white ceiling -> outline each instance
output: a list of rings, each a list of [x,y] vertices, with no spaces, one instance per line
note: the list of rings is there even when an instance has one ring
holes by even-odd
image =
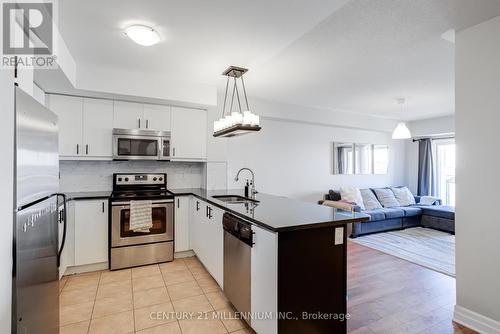
[[[164,75],[171,78],[224,86],[225,80],[220,74],[229,64],[249,67],[246,83],[250,95],[300,105],[362,113],[395,119],[409,120],[436,117],[454,112],[454,45],[441,38],[442,34],[450,29],[463,29],[500,14],[500,0],[256,0],[252,1],[232,0],[145,0],[60,0],[59,15],[60,30],[77,64],[128,69]],[[134,23],[151,25],[162,35],[162,43],[148,48],[136,45],[123,34],[123,28]],[[407,98],[407,109],[402,113],[394,100],[400,97]]]

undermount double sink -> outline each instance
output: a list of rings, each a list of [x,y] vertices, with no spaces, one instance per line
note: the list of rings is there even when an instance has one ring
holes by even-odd
[[[259,201],[249,198],[238,195],[216,195],[212,197],[223,202],[230,204],[259,203]]]

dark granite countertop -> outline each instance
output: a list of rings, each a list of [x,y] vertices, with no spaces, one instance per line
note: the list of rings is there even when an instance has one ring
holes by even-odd
[[[110,197],[111,193],[111,191],[84,191],[80,192],[65,192],[68,201],[71,200],[81,200],[98,199],[102,199]]]
[[[193,195],[216,206],[243,218],[256,225],[264,228],[273,232],[279,232],[339,225],[355,222],[368,221],[370,216],[359,213],[353,213],[298,200],[261,193],[256,194],[257,204],[230,204],[211,197],[215,195],[238,195],[243,196],[243,190],[219,190],[209,191],[205,189],[197,188],[173,189],[167,189],[177,196],[186,195]]]

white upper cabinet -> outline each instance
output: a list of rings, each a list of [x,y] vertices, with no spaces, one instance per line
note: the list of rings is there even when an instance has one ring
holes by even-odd
[[[48,108],[58,115],[59,139],[59,154],[62,156],[79,156],[83,151],[83,142],[82,138],[83,134],[83,98],[58,95],[49,95]]]
[[[172,107],[171,156],[173,160],[206,160],[206,131],[207,127],[206,112],[205,110],[183,108],[177,107]]]
[[[83,103],[83,143],[82,152],[85,156],[94,157],[112,157],[112,137],[113,115],[113,101],[109,100],[84,98]]]
[[[114,113],[113,128],[127,129],[131,129],[144,128],[144,130],[146,126],[143,117],[143,104],[120,101],[114,101]]]
[[[171,106],[156,105],[148,104],[144,104],[143,109],[143,114],[144,124],[141,124],[147,129],[155,130],[160,131],[171,131]]]

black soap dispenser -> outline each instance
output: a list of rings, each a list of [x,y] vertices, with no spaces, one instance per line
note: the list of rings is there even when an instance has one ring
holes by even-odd
[[[249,181],[247,178],[246,183],[244,190],[244,196],[248,198],[249,196],[249,189],[250,183],[249,185]]]

